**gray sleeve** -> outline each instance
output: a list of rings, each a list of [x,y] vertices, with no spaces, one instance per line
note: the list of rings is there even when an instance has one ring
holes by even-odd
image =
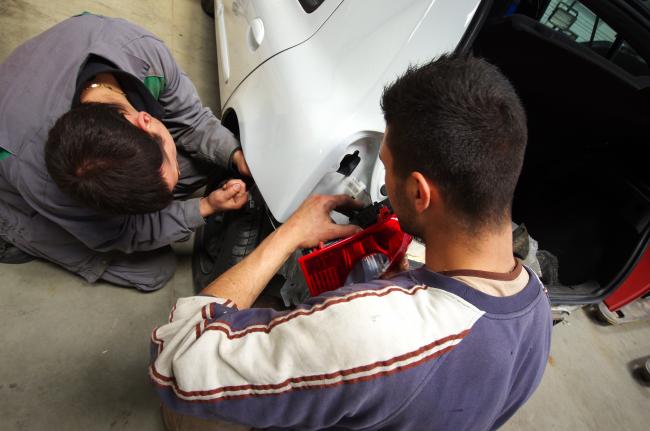
[[[194,230],[205,223],[199,212],[199,198],[183,201],[174,201],[167,207],[157,212],[108,218],[102,223],[97,223],[90,227],[95,231],[86,235],[83,229],[76,229],[75,235],[90,248],[99,251],[119,250],[125,253],[129,253],[156,249],[186,238]]]
[[[160,211],[146,214],[109,216],[101,214],[94,210],[77,204],[61,192],[51,179],[47,182],[39,181],[40,177],[31,177],[31,184],[23,183],[20,192],[24,199],[38,212],[67,231],[90,249],[101,252],[118,251],[129,253],[156,249],[185,238],[198,227],[205,223],[199,208],[199,198],[182,201],[174,201],[168,206]]]
[[[188,77],[180,68],[165,45],[157,42],[156,49],[160,59],[166,83],[159,100],[165,110],[165,116],[163,120],[173,137],[178,147],[183,149],[191,156],[227,168],[232,154],[239,146],[239,142],[231,132],[222,125],[209,108],[202,105],[194,86]]]

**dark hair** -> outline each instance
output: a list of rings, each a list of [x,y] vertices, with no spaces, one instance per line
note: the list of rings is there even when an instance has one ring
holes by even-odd
[[[162,176],[161,169],[163,158],[160,138],[155,138],[132,124],[124,117],[123,110],[119,105],[89,103],[73,109],[59,118],[49,133],[45,149],[45,160],[49,174],[61,190],[87,206],[109,214],[139,214],[157,211],[167,206],[172,200],[172,194]]]
[[[403,177],[416,170],[436,184],[446,205],[469,230],[479,230],[498,226],[510,216],[514,191],[522,167],[527,138],[526,116],[521,103],[512,85],[496,66],[476,57],[465,55],[444,55],[435,60],[419,67],[409,67],[405,74],[384,89],[381,105],[388,128],[387,144],[392,154],[397,175]]]

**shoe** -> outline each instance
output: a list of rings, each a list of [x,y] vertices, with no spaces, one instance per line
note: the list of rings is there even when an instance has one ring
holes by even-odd
[[[30,262],[36,258],[26,253],[18,248],[12,244],[0,238],[0,263],[13,264],[20,264]]]

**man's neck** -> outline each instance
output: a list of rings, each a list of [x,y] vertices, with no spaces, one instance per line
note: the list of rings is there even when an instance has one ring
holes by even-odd
[[[512,232],[510,223],[493,232],[482,233],[475,236],[470,235],[457,229],[439,229],[429,232],[424,240],[426,244],[426,266],[431,270],[437,272],[465,269],[477,270],[500,273],[506,273],[511,271],[515,263],[512,246]]]
[[[111,103],[118,104],[121,106],[131,106],[127,98],[115,91],[116,90],[120,91],[122,90],[118,82],[112,74],[108,73],[100,73],[90,82],[95,83],[106,84],[115,90],[111,90],[104,87],[86,88],[82,93],[80,99],[81,103],[88,103],[92,102],[99,103]]]

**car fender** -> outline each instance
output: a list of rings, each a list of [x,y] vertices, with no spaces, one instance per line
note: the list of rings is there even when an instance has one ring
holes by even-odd
[[[365,164],[366,172],[354,173],[383,183],[383,172],[376,164],[378,142],[384,129],[384,122],[379,103],[384,86],[393,81],[411,64],[424,63],[444,53],[454,50],[471,22],[481,0],[459,0],[454,2],[416,1],[405,4],[388,0],[343,2],[322,28],[308,40],[269,59],[248,76],[235,91],[225,107],[235,111],[239,120],[240,140],[253,176],[273,216],[279,221],[285,221],[316,186],[324,176],[336,170],[350,146],[359,145],[359,136],[374,151],[372,163]],[[382,184],[366,184],[372,195]]]

